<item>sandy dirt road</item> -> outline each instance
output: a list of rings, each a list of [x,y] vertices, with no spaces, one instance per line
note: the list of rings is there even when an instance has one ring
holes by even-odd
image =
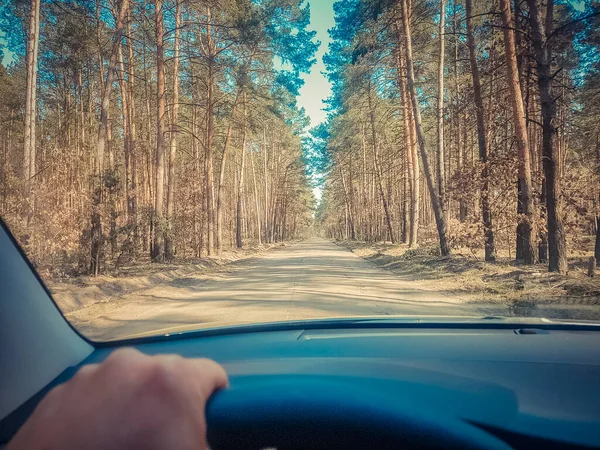
[[[151,332],[164,333],[179,327],[196,326],[200,328],[235,324],[333,317],[398,315],[434,315],[469,316],[486,314],[485,311],[464,303],[461,299],[428,287],[424,282],[399,277],[382,269],[327,240],[315,238],[270,252],[265,256],[249,260],[216,279],[208,279],[204,276],[179,278],[108,302],[95,304],[66,315],[88,337],[99,340],[107,340]]]

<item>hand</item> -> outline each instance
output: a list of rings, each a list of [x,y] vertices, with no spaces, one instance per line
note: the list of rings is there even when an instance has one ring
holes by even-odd
[[[133,349],[116,350],[102,364],[83,366],[70,381],[53,389],[40,403],[32,415],[8,445],[7,450],[69,450],[172,449],[176,450],[207,449],[205,408],[207,400],[217,390],[227,387],[228,379],[224,369],[212,360],[187,359],[177,356],[147,356]]]

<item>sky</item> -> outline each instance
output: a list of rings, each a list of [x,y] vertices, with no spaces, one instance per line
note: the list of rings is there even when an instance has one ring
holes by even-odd
[[[333,4],[338,0],[312,0],[309,2],[311,10],[311,24],[310,29],[317,32],[316,40],[321,41],[321,45],[317,55],[317,63],[313,66],[310,74],[303,76],[305,84],[300,91],[300,95],[298,99],[298,103],[300,107],[304,107],[308,116],[311,120],[311,128],[322,122],[326,119],[326,114],[322,109],[324,106],[323,101],[330,96],[331,91],[331,87],[327,79],[322,73],[326,70],[322,60],[323,55],[328,51],[328,45],[330,41],[328,30],[334,26],[334,17]]]

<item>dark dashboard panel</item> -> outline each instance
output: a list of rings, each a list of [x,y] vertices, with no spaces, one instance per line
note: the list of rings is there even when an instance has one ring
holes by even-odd
[[[495,434],[517,448],[530,448],[536,445],[552,448],[564,448],[569,445],[600,447],[600,334],[593,331],[546,330],[542,333],[521,333],[513,328],[493,329],[393,328],[371,329],[294,329],[211,336],[179,336],[157,342],[140,343],[135,347],[148,354],[178,354],[185,357],[201,357],[212,358],[224,365],[229,374],[232,387],[253,380],[278,382],[302,377],[351,384],[360,392],[377,392],[387,407],[398,405],[416,411],[426,411],[472,423]],[[102,362],[113,350],[110,346],[96,350],[83,364]],[[70,368],[53,385],[71,377],[77,368]],[[13,424],[27,417],[27,409],[23,409],[19,418],[12,417]],[[39,397],[30,401],[29,410],[39,401]]]
[[[566,442],[600,447],[600,336],[597,332],[553,331],[523,334],[511,329],[462,330],[389,328],[384,329],[291,330],[173,341],[138,345],[138,349],[148,354],[175,353],[187,357],[208,357],[222,363],[229,372],[232,384],[242,377],[287,376],[296,375],[354,378],[358,387],[363,383],[378,383],[388,391],[390,401],[400,401],[420,409],[433,409],[484,426]],[[99,362],[110,353],[110,348],[94,352],[87,362]]]

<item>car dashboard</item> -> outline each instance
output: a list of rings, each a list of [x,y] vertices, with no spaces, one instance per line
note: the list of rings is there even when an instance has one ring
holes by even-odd
[[[81,365],[102,362],[117,346],[130,345],[147,354],[176,354],[189,358],[201,357],[214,359],[227,369],[232,387],[247,380],[263,380],[264,387],[278,380],[318,379],[350,384],[354,390],[407,409],[465,421],[494,435],[514,448],[598,448],[600,443],[600,335],[595,331],[507,327],[398,327],[382,325],[319,327],[292,326],[260,330],[246,329],[226,334],[186,333],[154,339],[143,339],[99,346]],[[77,371],[79,366],[69,368],[43,391],[22,406],[0,423],[0,436],[8,438],[28,416],[39,400],[52,386],[65,381]]]

